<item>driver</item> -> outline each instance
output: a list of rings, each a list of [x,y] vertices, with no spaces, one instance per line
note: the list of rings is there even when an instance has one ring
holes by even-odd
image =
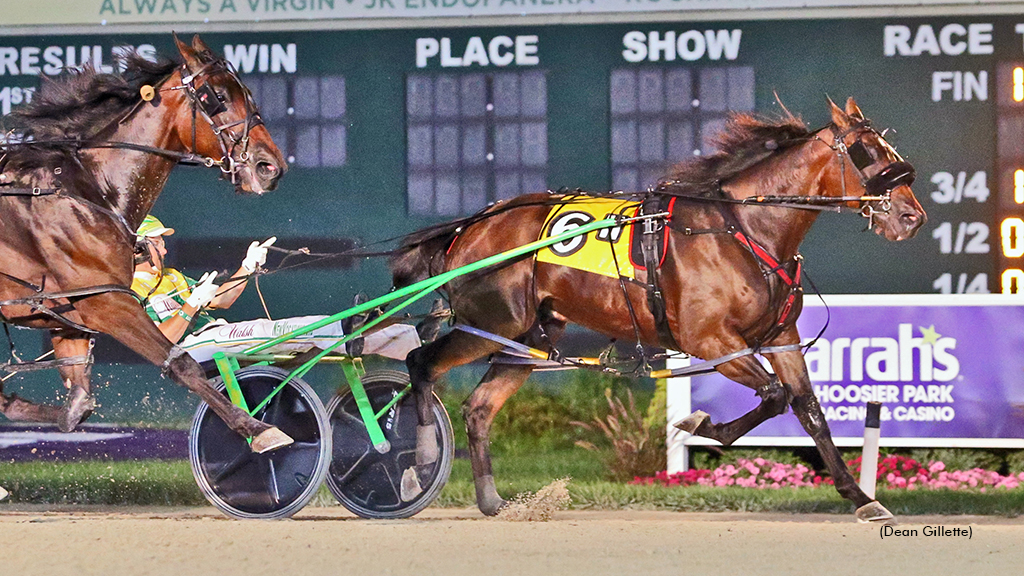
[[[215,284],[216,272],[208,272],[196,281],[163,264],[167,251],[163,236],[174,234],[174,229],[166,227],[155,217],[147,215],[137,232],[136,261],[132,289],[141,299],[147,313],[165,336],[185,350],[198,362],[210,361],[215,352],[240,352],[264,342],[321,320],[327,316],[305,316],[276,320],[262,319],[233,323],[214,318],[207,313],[208,309],[228,308],[237,300],[247,284],[249,276],[265,263],[269,247],[277,240],[273,237],[263,242],[252,241],[240,267],[230,280],[221,285]],[[422,344],[416,327],[404,324],[392,324],[346,344],[349,354],[376,354],[404,361],[408,353]],[[266,353],[302,352],[314,347],[326,348],[346,333],[340,320],[262,351]]]

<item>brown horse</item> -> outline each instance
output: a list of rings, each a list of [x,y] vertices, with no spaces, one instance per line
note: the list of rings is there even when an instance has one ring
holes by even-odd
[[[818,215],[811,208],[829,204],[862,210],[875,232],[894,242],[912,237],[927,219],[909,186],[915,173],[882,138],[850,98],[845,111],[830,101],[832,123],[814,132],[792,116],[776,122],[744,115],[732,117],[720,140],[720,152],[679,165],[673,176],[647,194],[676,198],[659,282],[666,308],[667,329],[659,330],[645,286],[525,257],[479,274],[457,278],[445,286],[456,318],[463,324],[549,351],[570,321],[616,339],[640,340],[646,345],[674,348],[700,358],[715,360],[745,349],[764,349],[776,375],[770,375],[750,353],[717,365],[718,372],[756,391],[761,405],[735,421],[716,424],[699,411],[679,424],[683,429],[728,445],[757,425],[791,406],[803,427],[814,440],[842,496],[852,501],[862,521],[886,521],[893,515],[859,489],[835,446],[809,380],[795,323],[801,309],[798,247]],[[409,238],[392,263],[396,287],[539,239],[554,204],[576,201],[577,195],[533,194],[499,204],[470,219],[432,229]],[[493,515],[506,503],[496,492],[488,449],[490,425],[499,409],[530,375],[532,366],[493,364],[463,407],[479,509],[485,514]],[[457,329],[409,354],[407,363],[418,402],[420,425],[430,424],[429,395],[435,379],[451,369],[500,350],[502,344]],[[417,463],[431,462],[437,454],[432,427],[424,427],[417,446]]]
[[[42,85],[32,102],[16,110],[9,118],[21,137],[0,146],[0,321],[16,325],[50,330],[55,360],[69,395],[63,407],[37,405],[0,391],[0,411],[11,420],[55,422],[67,432],[88,416],[94,406],[90,386],[92,332],[105,332],[156,365],[175,382],[195,392],[237,432],[253,439],[253,450],[264,451],[287,444],[292,440],[275,428],[258,421],[230,403],[210,386],[198,364],[161,334],[129,289],[133,273],[134,232],[155,202],[175,165],[185,161],[218,168],[239,192],[260,193],[274,189],[287,164],[263,124],[250,93],[224,59],[217,57],[196,35],[190,47],[174,37],[181,59],[148,61],[137,55],[126,56],[123,74],[104,74],[88,68]]]

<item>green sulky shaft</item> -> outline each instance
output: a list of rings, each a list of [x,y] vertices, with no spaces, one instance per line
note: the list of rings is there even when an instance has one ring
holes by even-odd
[[[415,294],[414,300],[418,299],[456,278],[496,264],[501,263],[569,239],[601,229],[622,226],[625,222],[616,218],[607,218],[589,223],[556,236],[542,239],[524,245],[483,259],[429,278],[333,315],[311,324],[246,350],[243,354],[254,354],[342,319],[371,310],[378,306],[389,303],[404,297]],[[348,340],[357,335],[350,333]],[[370,328],[370,323],[362,329]]]

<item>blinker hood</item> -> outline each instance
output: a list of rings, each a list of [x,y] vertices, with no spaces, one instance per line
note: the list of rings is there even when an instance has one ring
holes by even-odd
[[[905,161],[898,161],[890,164],[866,181],[864,185],[868,194],[874,196],[882,196],[898,187],[902,185],[910,186],[914,181],[916,177],[916,171],[912,165]]]

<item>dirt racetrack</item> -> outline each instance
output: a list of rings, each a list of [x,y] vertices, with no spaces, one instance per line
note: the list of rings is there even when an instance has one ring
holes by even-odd
[[[644,511],[560,512],[549,522],[510,522],[484,518],[475,510],[429,509],[412,519],[397,521],[364,521],[338,508],[308,508],[291,520],[271,522],[240,522],[227,519],[212,509],[61,509],[0,505],[0,532],[5,550],[0,558],[0,574],[7,576],[64,575],[145,576],[242,575],[443,574],[449,576],[477,576],[491,574],[741,575],[756,574],[975,574],[1020,574],[1024,561],[1024,519],[977,517],[906,517],[898,528],[918,530],[918,536],[880,538],[878,526],[857,525],[851,516],[681,513]],[[971,529],[971,537],[922,536],[924,525]]]

